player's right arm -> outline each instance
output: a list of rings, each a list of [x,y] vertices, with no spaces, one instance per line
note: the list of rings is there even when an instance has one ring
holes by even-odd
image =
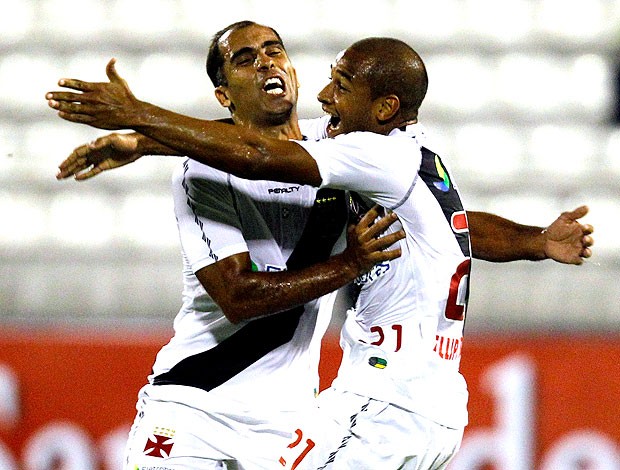
[[[234,323],[275,313],[293,308],[320,297],[343,286],[369,270],[379,262],[394,259],[400,256],[401,252],[399,248],[385,250],[405,236],[403,230],[379,237],[397,219],[394,214],[390,214],[377,221],[378,207],[374,207],[356,224],[348,228],[347,247],[343,252],[324,261],[300,270],[275,272],[257,272],[252,270],[252,263],[248,251],[229,256],[197,271],[196,276],[212,299],[216,302],[228,319]]]

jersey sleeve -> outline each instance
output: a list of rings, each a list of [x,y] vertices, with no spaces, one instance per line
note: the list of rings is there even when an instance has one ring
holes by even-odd
[[[322,180],[321,187],[329,187],[354,191],[367,196],[375,202],[389,208],[396,207],[410,192],[416,181],[421,159],[420,149],[414,139],[385,136],[367,132],[357,132],[317,141],[308,141],[298,142],[316,161]]]
[[[174,173],[173,182],[174,206],[182,249],[193,272],[232,255],[248,251],[248,247],[241,232],[241,224],[235,206],[234,195],[229,184],[229,175],[201,164],[188,160]]]

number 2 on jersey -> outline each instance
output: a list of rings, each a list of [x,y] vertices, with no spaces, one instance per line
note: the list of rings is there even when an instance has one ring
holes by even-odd
[[[469,277],[471,265],[471,259],[467,258],[458,266],[456,271],[453,275],[450,282],[450,287],[445,312],[445,318],[456,321],[464,321],[467,303],[469,287]]]

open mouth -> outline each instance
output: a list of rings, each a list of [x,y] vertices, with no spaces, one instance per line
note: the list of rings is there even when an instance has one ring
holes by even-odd
[[[329,134],[335,133],[339,131],[339,127],[341,122],[341,118],[339,116],[333,115],[330,118],[327,128]]]
[[[285,88],[283,80],[279,77],[273,77],[266,80],[262,90],[271,95],[280,95],[285,92]]]

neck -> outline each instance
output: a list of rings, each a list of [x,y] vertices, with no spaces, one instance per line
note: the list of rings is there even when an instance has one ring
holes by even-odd
[[[412,124],[416,124],[418,122],[417,118],[413,118],[415,119],[410,119],[403,122],[396,127],[405,127]]]
[[[299,127],[297,115],[293,114],[288,117],[284,122],[269,122],[269,120],[260,121],[256,120],[245,120],[233,115],[233,120],[235,124],[259,132],[261,135],[281,140],[302,140],[302,135]]]
[[[380,134],[387,135],[391,133],[395,129],[399,129],[404,130],[408,125],[415,124],[418,122],[417,118],[405,119],[399,119],[397,118],[382,125],[377,129],[372,131]]]

